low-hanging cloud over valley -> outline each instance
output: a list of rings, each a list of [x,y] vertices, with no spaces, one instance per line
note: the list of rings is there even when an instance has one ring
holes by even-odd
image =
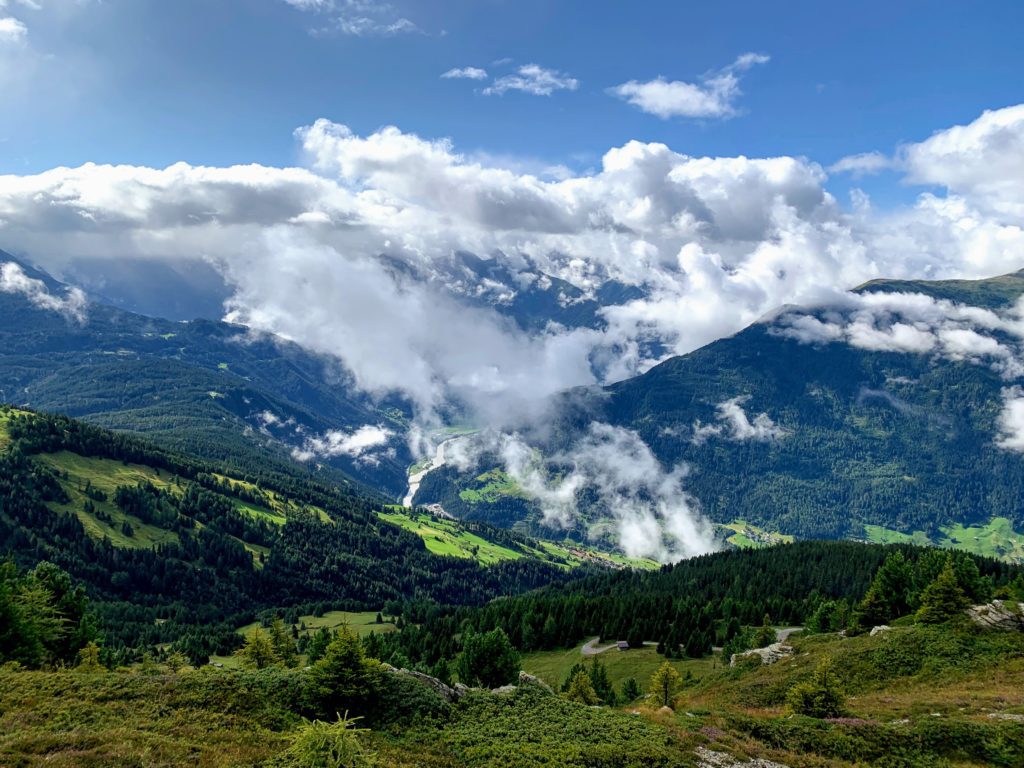
[[[378,396],[397,392],[413,403],[420,427],[437,426],[454,401],[470,419],[508,433],[543,414],[548,395],[573,387],[614,381],[642,372],[667,356],[685,353],[747,326],[782,304],[838,305],[839,318],[818,312],[775,318],[779,332],[808,343],[847,342],[864,348],[940,354],[994,366],[1014,389],[1019,357],[1007,344],[1020,318],[902,298],[852,297],[842,292],[873,277],[978,278],[1024,267],[1024,107],[1011,107],[892,151],[907,181],[929,186],[908,206],[879,212],[862,192],[846,207],[828,191],[828,171],[807,157],[693,157],[661,143],[630,141],[606,151],[596,171],[547,177],[459,151],[449,140],[424,138],[389,126],[364,136],[324,119],[295,131],[303,167],[172,165],[166,168],[90,164],[29,175],[0,175],[0,247],[60,274],[74,260],[102,258],[202,261],[218,269],[232,291],[224,314],[259,331],[276,333],[344,363],[357,387]],[[659,511],[666,489],[683,494],[683,475],[663,468],[653,486],[633,497],[609,487],[606,496],[635,519],[622,540],[655,525],[664,535],[630,547],[666,558],[692,551],[675,533],[701,543],[699,517]],[[784,432],[764,414],[747,416],[738,400],[724,403],[708,437],[761,440],[784,439]],[[642,464],[645,457],[629,436],[597,432],[579,447],[578,482],[600,483],[601,452],[615,445]],[[373,456],[380,433],[312,437],[300,450],[314,456],[339,451],[353,458]],[[516,300],[532,291],[563,314],[528,323],[516,315]],[[1008,395],[1003,442],[1012,448],[1019,414],[1018,395]],[[565,481],[535,483],[534,494],[568,493]]]

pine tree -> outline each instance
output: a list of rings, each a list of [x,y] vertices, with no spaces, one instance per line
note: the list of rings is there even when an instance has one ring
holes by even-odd
[[[90,642],[78,651],[78,660],[77,671],[85,673],[98,673],[107,671],[100,662],[100,650],[98,645],[94,642]]]
[[[281,663],[288,667],[293,667],[297,665],[298,657],[294,640],[290,636],[281,617],[274,617],[269,628],[269,639],[274,651]]]
[[[680,674],[670,663],[665,661],[652,676],[649,686],[649,691],[661,706],[671,706],[682,685],[682,680]]]
[[[858,607],[857,614],[858,623],[866,627],[885,624],[898,617],[908,614],[910,610],[910,600],[913,583],[913,571],[900,550],[889,554],[877,572],[864,598]]]
[[[608,676],[607,670],[604,664],[603,665],[595,655],[592,659],[591,666],[588,675],[593,685],[594,690],[601,703],[611,706],[616,705],[616,695],[612,684]]]
[[[257,627],[248,636],[244,645],[235,654],[243,666],[250,668],[261,669],[281,663],[281,659],[275,650],[270,638],[261,628]]]
[[[794,713],[819,718],[838,717],[844,713],[845,698],[839,687],[833,668],[832,660],[826,656],[819,664],[815,671],[812,681],[792,687],[786,697]]]
[[[357,636],[343,625],[326,648],[322,657],[307,672],[306,694],[310,707],[324,716],[331,717],[349,711],[361,714],[367,712],[374,702],[379,690],[381,672],[379,662],[365,657],[362,645]]]
[[[960,615],[971,604],[957,580],[953,559],[950,554],[943,569],[933,582],[926,587],[921,596],[921,606],[916,614],[916,620],[920,623],[936,624],[947,622]]]
[[[593,686],[590,678],[586,671],[580,670],[573,676],[565,693],[563,694],[567,699],[588,705],[595,705],[601,702]]]
[[[631,677],[625,680],[622,685],[621,696],[621,700],[626,703],[634,701],[642,695],[642,690],[639,684],[635,678]]]

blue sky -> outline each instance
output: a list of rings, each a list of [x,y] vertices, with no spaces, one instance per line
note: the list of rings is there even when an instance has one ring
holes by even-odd
[[[156,0],[50,1],[64,7],[34,8],[23,0],[8,0],[0,16],[20,18],[27,31],[23,41],[44,61],[31,88],[9,98],[0,121],[0,171],[24,173],[90,161],[163,166],[179,160],[214,165],[256,162],[280,166],[297,161],[292,131],[323,116],[364,135],[388,123],[429,138],[451,137],[457,148],[587,169],[609,148],[633,139],[664,142],[689,155],[806,156],[827,166],[844,155],[871,150],[890,152],[898,145],[1022,99],[1024,4],[1013,2],[958,3],[682,2],[647,3],[471,0],[378,3],[304,9],[282,0]],[[614,85],[658,77],[699,84],[703,74],[725,67],[746,51],[764,54],[771,60],[742,72],[733,115],[721,118],[658,118],[608,93]],[[493,80],[531,62],[577,80],[577,87],[539,96],[517,91],[487,96],[483,92]],[[416,30],[315,33],[341,18],[367,17],[382,27],[405,18]],[[488,80],[440,79],[445,70],[470,66],[486,69]]]

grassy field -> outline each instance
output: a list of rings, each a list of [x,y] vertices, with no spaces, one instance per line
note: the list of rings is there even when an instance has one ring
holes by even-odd
[[[392,622],[388,621],[378,624],[375,619],[379,612],[373,611],[354,612],[338,611],[332,611],[320,616],[306,615],[300,616],[296,624],[299,628],[299,635],[311,634],[324,627],[333,630],[346,626],[360,637],[367,635],[373,632],[384,633],[395,631],[396,627]],[[259,626],[259,621],[241,627],[237,630],[241,635],[246,635]]]
[[[113,501],[114,493],[119,486],[132,486],[146,482],[175,494],[183,493],[185,485],[176,483],[174,476],[154,468],[108,459],[81,456],[67,451],[39,455],[37,459],[56,472],[63,488],[71,499],[67,504],[50,504],[55,511],[68,512],[76,515],[90,536],[99,539],[108,538],[115,547],[130,548],[150,548],[162,544],[176,543],[179,537],[173,532],[150,524],[124,513]],[[229,497],[237,510],[283,526],[286,514],[300,508],[292,502],[272,494],[271,499],[274,509],[252,504],[233,497]],[[84,508],[89,496],[84,492],[87,485],[107,495],[107,501],[91,500],[96,511],[110,518],[110,522],[101,519],[94,513],[87,513]],[[271,551],[266,547],[238,540],[250,552],[256,567],[262,567],[259,558],[261,554],[266,557]],[[218,475],[221,480],[229,480],[233,485],[256,488],[249,483]],[[134,532],[130,537],[123,532],[123,525],[127,520]],[[323,510],[318,510],[324,518]]]
[[[732,533],[725,539],[735,546],[742,548],[753,548],[769,546],[782,543],[791,543],[795,540],[793,536],[767,531],[741,520],[740,520],[718,526]]]
[[[611,683],[618,689],[627,678],[634,677],[645,690],[650,678],[664,660],[652,646],[620,652],[614,647],[595,656],[606,666]],[[569,650],[536,652],[523,655],[522,666],[524,670],[540,678],[555,688],[561,685],[573,665],[577,663],[589,663],[593,657],[585,657],[581,652],[582,645]],[[697,660],[672,661],[672,665],[685,677],[688,673],[695,678],[700,678],[719,665],[720,661],[716,656]]]
[[[658,563],[650,559],[630,558],[620,554],[603,552],[581,545],[543,541],[536,541],[536,547],[526,546],[520,551],[488,540],[465,529],[458,521],[442,518],[426,512],[413,511],[397,505],[392,505],[379,514],[381,518],[416,534],[423,539],[428,550],[434,554],[475,559],[485,566],[506,560],[518,559],[529,556],[568,568],[577,567],[587,562],[650,570],[660,567]]]
[[[461,490],[459,495],[462,500],[471,503],[494,503],[503,497],[526,498],[525,494],[516,482],[500,469],[495,468],[476,477],[474,481],[480,484],[478,488]]]
[[[425,513],[421,513],[392,508],[392,511],[380,512],[380,518],[414,533],[423,539],[428,550],[435,554],[474,559],[484,565],[489,565],[505,560],[513,560],[523,558],[524,554],[489,541],[464,529],[455,521],[447,520]]]
[[[941,528],[942,536],[934,540],[922,531],[916,531],[910,534],[903,533],[879,526],[865,525],[865,536],[868,541],[875,543],[908,543],[960,549],[980,555],[1004,559],[1011,562],[1024,563],[1024,535],[1014,530],[1011,523],[1007,518],[997,517],[985,525],[972,526],[954,525]]]
[[[108,538],[114,546],[125,548],[150,548],[160,544],[176,543],[179,539],[175,533],[146,523],[132,516],[124,514],[112,500],[117,486],[134,485],[147,481],[159,488],[174,488],[172,476],[149,467],[100,458],[88,458],[65,451],[53,454],[43,454],[37,457],[39,461],[57,472],[62,486],[72,500],[67,504],[50,504],[53,510],[75,514],[89,534],[95,538]],[[84,506],[88,498],[84,491],[87,484],[107,495],[107,501],[92,501],[96,510],[108,514],[112,521],[108,523],[85,511]],[[129,537],[121,530],[125,520],[130,523],[135,532]]]

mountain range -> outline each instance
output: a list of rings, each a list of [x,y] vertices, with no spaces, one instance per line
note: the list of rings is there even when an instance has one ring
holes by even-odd
[[[1020,560],[1024,551],[1024,462],[1013,441],[1011,417],[1020,369],[1022,272],[982,281],[874,281],[810,307],[783,307],[731,337],[664,361],[641,376],[604,386],[565,392],[537,448],[552,484],[574,469],[574,448],[595,423],[636,435],[666,470],[677,468],[690,504],[738,545],[798,538],[841,538],[942,543]],[[63,413],[109,428],[138,433],[161,444],[242,470],[262,461],[291,473],[298,463],[329,481],[344,483],[392,500],[402,497],[414,459],[405,440],[413,409],[399,398],[379,400],[360,393],[343,367],[282,338],[253,334],[244,327],[211,320],[171,321],[130,312],[92,299],[78,317],[65,308],[44,305],[25,290],[0,292],[0,401]],[[496,452],[484,450],[470,469],[449,464],[424,473],[413,502],[439,505],[449,515],[558,538],[565,535],[614,547],[617,536],[603,524],[611,510],[585,486],[576,493],[579,516],[560,530],[543,525],[545,506]],[[526,330],[552,321],[579,328],[599,323],[599,306],[632,298],[629,293],[597,300],[541,276],[506,305],[490,294],[465,298],[498,309]],[[450,286],[484,284],[497,288],[513,277],[469,253],[452,257]],[[0,264],[14,264],[25,279],[38,282],[50,296],[71,296],[69,287],[0,251]]]

